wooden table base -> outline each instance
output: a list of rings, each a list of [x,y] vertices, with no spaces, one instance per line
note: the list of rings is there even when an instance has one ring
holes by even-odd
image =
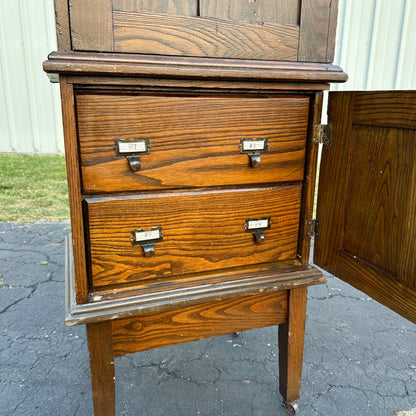
[[[204,303],[132,317],[87,324],[87,332],[90,357],[91,377],[95,416],[115,416],[115,393],[114,358],[125,354],[224,334],[273,325],[279,325],[279,369],[280,391],[285,402],[291,404],[299,398],[303,356],[304,333],[306,314],[307,286],[292,289]]]

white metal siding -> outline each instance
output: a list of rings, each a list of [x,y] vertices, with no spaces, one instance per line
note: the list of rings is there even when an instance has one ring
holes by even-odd
[[[42,61],[46,59],[49,52],[56,49],[56,39],[54,25],[54,17],[53,0],[34,1],[30,0],[0,0],[0,152],[47,153],[64,153],[59,91],[59,86],[51,84],[42,69]]]
[[[62,125],[58,85],[50,84],[42,69],[42,62],[50,51],[56,50],[53,4],[53,0],[34,1],[30,0],[0,0],[0,152],[49,153],[63,153]],[[350,76],[347,84],[333,84],[332,90],[416,89],[416,0],[340,0],[335,60]]]
[[[349,76],[349,81],[345,84],[332,85],[332,90],[367,90],[416,89],[416,24],[416,0],[339,0],[339,9],[336,48],[334,63],[340,65]]]

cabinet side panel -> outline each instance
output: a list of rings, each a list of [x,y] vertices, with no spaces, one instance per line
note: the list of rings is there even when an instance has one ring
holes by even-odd
[[[244,2],[231,0],[200,0],[200,15],[206,17],[211,17],[226,20],[237,20],[247,22],[254,24],[262,24],[265,22],[270,23],[299,25],[299,0],[269,0],[245,1]]]
[[[70,16],[72,44],[74,50],[89,51],[105,51],[109,52],[113,51],[113,35],[112,12],[112,0],[90,0],[87,2],[84,0],[71,0],[70,5]]]
[[[72,85],[66,82],[66,78],[61,76],[60,80],[65,144],[65,152],[67,168],[68,186],[71,219],[72,235],[76,289],[76,295],[77,303],[83,303],[87,302],[88,293],[87,280],[87,272],[85,250],[84,228],[83,221],[81,195],[80,173],[75,115],[75,105]]]
[[[332,7],[336,6],[335,1],[327,0],[302,0],[300,23],[300,28],[299,49],[298,60],[304,62],[327,62],[327,56],[328,37],[335,34],[329,33],[329,29],[331,20],[331,3],[333,3]]]

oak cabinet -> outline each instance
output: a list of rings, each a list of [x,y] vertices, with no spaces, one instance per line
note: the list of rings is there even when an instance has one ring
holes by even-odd
[[[114,356],[270,325],[279,325],[279,388],[289,412],[295,413],[300,392],[307,288],[325,281],[321,271],[309,264],[310,239],[315,234],[315,262],[416,322],[415,279],[415,135],[415,93],[330,93],[329,119],[332,126],[332,144],[328,144],[331,129],[320,126],[323,93],[331,82],[345,82],[346,74],[332,63],[337,4],[334,0],[181,1],[89,0],[55,0],[59,51],[51,53],[44,65],[45,71],[60,78],[72,229],[72,237],[67,250],[67,325],[87,324],[95,415],[115,415]],[[319,142],[325,141],[321,168],[317,218],[312,218]]]

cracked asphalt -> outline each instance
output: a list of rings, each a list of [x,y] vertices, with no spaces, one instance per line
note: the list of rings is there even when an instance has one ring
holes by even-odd
[[[69,230],[69,224],[55,223],[34,224],[0,224],[0,415],[89,416],[93,415],[89,371],[88,353],[84,326],[68,328],[64,325],[64,239]],[[306,331],[302,389],[299,415],[308,416],[391,416],[416,416],[416,326],[380,305],[336,278],[328,276],[328,284],[310,288]],[[272,416],[286,415],[278,391],[277,327],[242,332],[239,337],[225,336],[125,356],[116,359],[116,385],[117,415],[164,416]]]

